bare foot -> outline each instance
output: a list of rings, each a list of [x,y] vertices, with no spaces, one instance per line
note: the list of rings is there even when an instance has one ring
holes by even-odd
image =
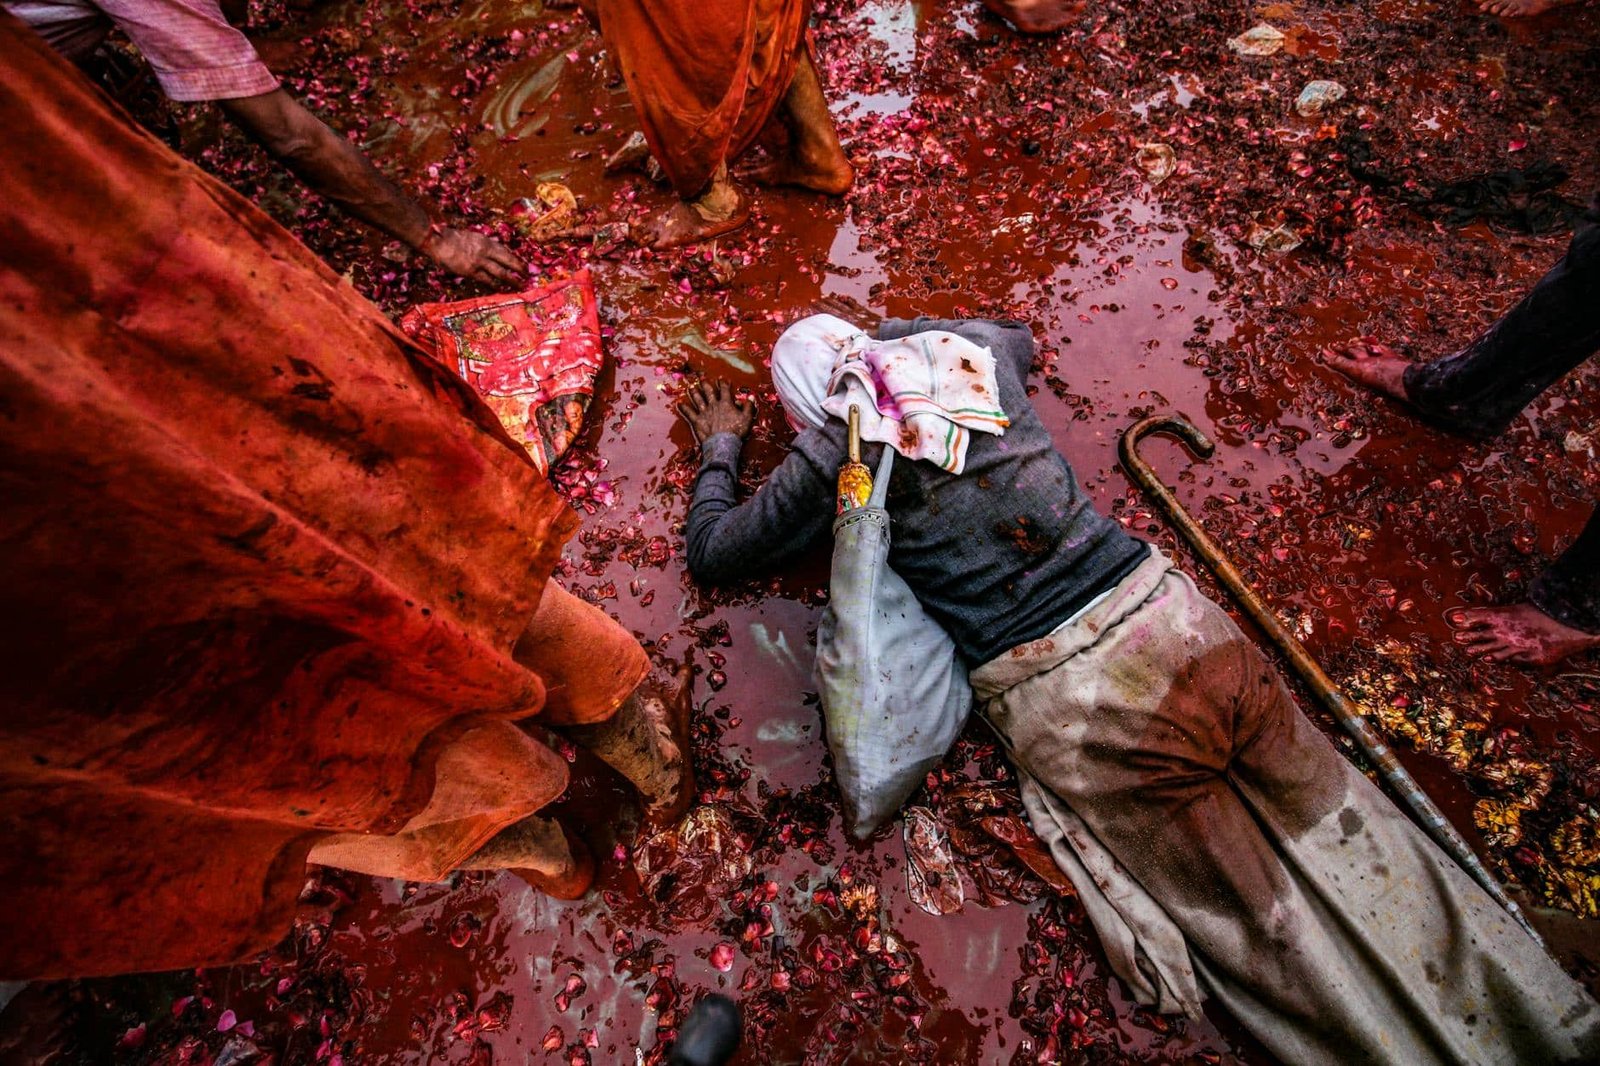
[[[1577,654],[1600,647],[1600,635],[1586,633],[1560,623],[1528,602],[1504,607],[1471,609],[1452,612],[1449,620],[1455,628],[1455,640],[1471,655],[1493,662],[1529,666],[1547,666]]]
[[[709,240],[742,227],[749,221],[748,200],[723,177],[714,183],[712,189],[698,200],[679,202],[641,227],[646,242],[658,251]]]
[[[580,898],[587,892],[595,877],[596,867],[592,854],[581,839],[559,819],[535,814],[503,829],[462,864],[462,869],[510,870],[532,886],[556,898],[567,900]]]
[[[671,745],[677,752],[678,781],[672,792],[645,808],[643,815],[645,834],[676,824],[694,804],[696,790],[692,764],[691,732],[693,668],[692,658],[687,658],[674,675],[674,689],[663,698],[651,697],[642,700],[647,717],[666,733]]]
[[[832,196],[842,195],[850,189],[854,180],[854,169],[841,150],[829,159],[802,158],[798,151],[792,152],[774,162],[753,171],[750,176],[759,183],[770,186],[785,185],[796,186]]]
[[[1412,365],[1411,361],[1382,344],[1364,341],[1352,344],[1342,350],[1330,350],[1325,353],[1328,363],[1339,372],[1377,392],[1403,403],[1410,404],[1404,385],[1404,371]]]
[[[537,890],[559,900],[577,900],[586,895],[592,886],[596,876],[597,868],[592,851],[563,824],[561,828],[573,860],[567,868],[555,874],[531,868],[509,868],[513,873]]]
[[[1085,0],[983,0],[984,4],[990,11],[1008,22],[1022,34],[1043,34],[1058,31],[1075,21],[1081,16],[1087,5]]]
[[[1504,18],[1524,18],[1533,17],[1562,6],[1575,2],[1575,0],[1480,0],[1479,9],[1483,13]]]
[[[794,77],[775,118],[786,131],[786,147],[776,152],[774,162],[754,173],[755,180],[770,185],[794,185],[829,195],[843,195],[853,184],[854,170],[840,143],[817,72],[808,52],[802,45]]]

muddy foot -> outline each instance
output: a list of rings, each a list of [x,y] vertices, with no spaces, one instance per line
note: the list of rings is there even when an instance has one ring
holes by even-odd
[[[1455,628],[1455,639],[1470,655],[1493,662],[1527,666],[1547,666],[1580,653],[1600,647],[1600,635],[1586,633],[1558,622],[1528,602],[1504,607],[1460,610],[1452,613],[1449,620]]]
[[[577,900],[586,895],[592,886],[596,876],[596,864],[592,853],[583,841],[562,824],[561,828],[573,860],[566,869],[554,873],[528,868],[510,868],[511,872],[539,891],[559,900]]]
[[[1525,18],[1537,16],[1553,9],[1573,3],[1576,0],[1480,0],[1479,8],[1482,13],[1505,18]]]
[[[735,193],[736,200],[731,207],[720,210],[701,205],[703,201],[687,202],[681,201],[639,228],[642,238],[652,247],[658,250],[665,250],[709,240],[740,228],[749,221],[748,205],[742,194]]]
[[[643,701],[646,716],[667,735],[671,747],[676,749],[678,778],[675,789],[644,809],[641,831],[644,835],[678,823],[693,805],[697,793],[692,764],[691,731],[693,667],[692,659],[686,659],[684,664],[674,673],[674,689],[663,698],[650,697]]]
[[[796,150],[773,162],[752,172],[752,178],[759,183],[770,186],[785,185],[796,186],[832,196],[840,196],[849,190],[854,180],[854,168],[841,150],[829,153],[818,153]]]
[[[990,11],[1008,22],[1022,34],[1043,34],[1057,31],[1076,21],[1087,7],[1085,0],[983,0],[984,4]]]

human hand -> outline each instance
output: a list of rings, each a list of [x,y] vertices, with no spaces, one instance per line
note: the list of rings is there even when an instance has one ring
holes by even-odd
[[[690,426],[699,442],[703,443],[716,433],[731,432],[742,439],[748,435],[753,426],[756,410],[754,402],[739,400],[732,387],[722,380],[713,384],[701,381],[689,389],[675,407],[678,413]]]
[[[454,228],[437,228],[418,246],[421,251],[447,270],[464,278],[489,283],[503,283],[522,287],[527,282],[527,266],[498,241],[473,231]]]

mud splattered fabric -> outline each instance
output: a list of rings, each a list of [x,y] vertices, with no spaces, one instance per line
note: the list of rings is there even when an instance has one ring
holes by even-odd
[[[619,65],[651,152],[681,197],[694,199],[705,191],[719,165],[735,159],[752,146],[792,81],[809,7],[807,0],[597,0],[593,3],[602,32]]]
[[[603,358],[597,303],[589,270],[582,270],[571,278],[519,293],[482,297],[450,303],[424,304],[412,309],[400,320],[403,329],[476,388],[513,439],[524,446],[541,472],[548,473],[580,432]]]
[[[467,384],[417,348],[276,223],[137,128],[31,32],[0,12],[0,188],[0,499],[0,607],[10,623],[0,649],[0,874],[0,978],[94,974],[232,961],[271,944],[289,926],[309,847],[332,832],[391,834],[429,802],[439,769],[471,746],[476,772],[493,774],[516,809],[536,809],[564,787],[566,762],[508,724],[539,712],[549,693],[536,657],[513,657],[575,518]],[[559,674],[568,716],[605,716],[643,674],[643,652],[618,629],[593,626]],[[468,853],[504,812],[437,846]]]
[[[859,410],[861,439],[887,444],[909,460],[925,460],[954,475],[964,472],[968,447],[974,432],[1002,436],[1011,422],[1000,404],[995,355],[955,332],[928,330],[880,341],[835,316],[824,314],[803,318],[786,329],[775,345],[772,360],[773,379],[790,424],[798,430],[820,428],[830,416],[847,422],[852,408]]]
[[[1049,635],[987,663],[971,676],[974,691],[1025,775],[1024,800],[1031,822],[1075,883],[1120,975],[1147,1001],[1188,1008],[1195,987],[1214,995],[1282,1060],[1297,1063],[1426,1063],[1593,1062],[1600,1053],[1600,1009],[1490,898],[1336,750],[1301,713],[1269,663],[1226,614],[1155,553],[1101,603]]]

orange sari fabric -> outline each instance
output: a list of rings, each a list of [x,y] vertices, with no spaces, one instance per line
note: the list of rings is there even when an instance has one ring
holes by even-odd
[[[427,846],[433,866],[449,868],[504,825],[553,800],[566,786],[565,760],[508,723],[540,713],[548,692],[537,652],[513,658],[575,518],[465,381],[421,351],[278,224],[143,132],[16,20],[0,15],[0,421],[0,602],[7,624],[0,646],[0,879],[0,979],[95,974],[228,962],[270,945],[289,927],[309,848],[336,834],[394,834],[431,801],[436,770],[469,752],[498,789],[498,808],[471,812]],[[597,611],[561,609],[541,614],[586,632],[544,638],[574,660],[556,664],[561,720],[605,718],[646,669],[639,645]]]
[[[679,195],[689,199],[703,194],[720,164],[731,162],[752,146],[790,85],[809,12],[808,0],[596,0],[594,6],[603,36],[618,62],[649,146]]]

